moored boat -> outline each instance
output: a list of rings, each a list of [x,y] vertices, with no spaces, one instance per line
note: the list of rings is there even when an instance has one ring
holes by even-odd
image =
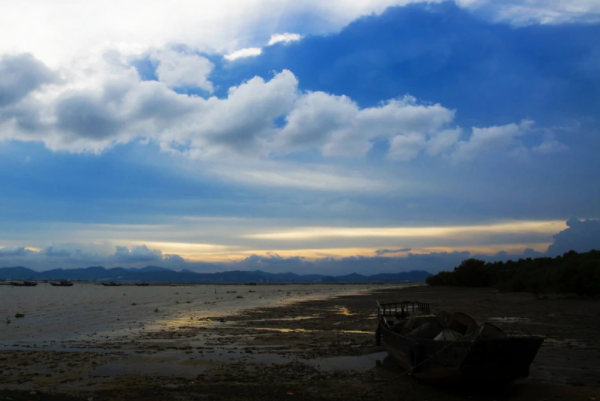
[[[68,286],[72,286],[74,285],[73,282],[65,280],[62,280],[58,282],[50,282],[50,285],[55,286],[65,287]]]
[[[108,282],[102,282],[101,284],[104,286],[121,286],[121,283],[116,282],[112,281]]]
[[[478,324],[467,315],[460,313],[450,314],[442,312],[436,315],[431,315],[429,303],[404,302],[378,304],[378,313],[379,323],[376,334],[377,345],[383,344],[392,358],[403,368],[422,380],[440,383],[480,382],[493,384],[504,384],[529,376],[529,367],[543,342],[543,338],[532,336],[508,336],[498,328],[488,323]]]
[[[136,286],[149,286],[149,283],[145,282],[140,282],[142,283],[135,283]]]
[[[28,287],[37,286],[38,283],[37,282],[27,281],[24,281],[20,282],[11,282],[12,287],[13,286],[17,286]]]

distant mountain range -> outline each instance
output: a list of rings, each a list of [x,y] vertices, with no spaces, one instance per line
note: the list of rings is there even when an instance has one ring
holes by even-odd
[[[6,267],[0,268],[0,280],[61,280],[134,282],[141,281],[149,282],[186,283],[246,283],[250,282],[263,283],[315,283],[319,282],[328,283],[391,282],[423,282],[431,274],[425,271],[415,271],[395,273],[388,273],[366,276],[354,273],[349,275],[337,276],[321,275],[317,274],[301,275],[293,273],[269,273],[258,270],[254,271],[230,271],[211,273],[196,273],[188,270],[176,271],[156,266],[148,266],[139,269],[131,268],[106,268],[99,266],[74,269],[57,269],[39,272],[20,266],[18,267]]]

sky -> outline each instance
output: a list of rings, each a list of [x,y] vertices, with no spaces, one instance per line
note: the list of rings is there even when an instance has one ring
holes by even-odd
[[[494,260],[600,249],[600,160],[600,3],[596,0],[453,0],[440,1],[378,0],[287,1],[283,0],[174,1],[4,1],[0,22],[0,267],[23,265],[37,270],[84,267],[92,265],[138,267],[150,264],[202,272],[238,269],[336,274],[450,269],[471,256]]]

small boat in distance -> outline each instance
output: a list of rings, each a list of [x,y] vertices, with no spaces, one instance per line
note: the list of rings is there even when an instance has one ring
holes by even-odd
[[[20,282],[11,282],[11,285],[14,286],[19,286],[28,287],[37,286],[38,283],[37,282],[27,281],[24,281]]]
[[[526,378],[529,374],[529,368],[543,341],[543,337],[527,336],[508,336],[499,328],[488,323],[479,323],[464,313],[451,314],[444,312],[433,315],[430,311],[430,304],[420,302],[404,301],[395,303],[377,303],[379,324],[376,333],[377,346],[383,344],[392,358],[402,367],[416,377],[425,381],[448,384],[465,383],[507,384],[517,379]]]
[[[102,282],[101,284],[104,286],[121,286],[121,283],[116,282],[112,281],[108,282]]]
[[[140,282],[142,283],[135,283],[136,286],[149,286],[149,283],[145,282]]]
[[[65,287],[68,286],[72,286],[74,285],[73,282],[65,280],[62,280],[58,282],[50,282],[50,285],[55,286]]]

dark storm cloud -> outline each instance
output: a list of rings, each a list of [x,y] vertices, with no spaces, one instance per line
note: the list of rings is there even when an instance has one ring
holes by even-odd
[[[525,249],[521,254],[512,254],[502,251],[492,255],[473,254],[469,252],[447,252],[420,254],[409,254],[404,257],[386,257],[380,256],[387,253],[408,252],[410,248],[391,250],[382,249],[377,251],[377,256],[372,257],[356,256],[339,259],[325,258],[310,261],[300,257],[284,258],[276,254],[265,256],[252,255],[234,266],[246,270],[254,270],[258,269],[275,272],[285,272],[292,271],[302,273],[343,274],[349,273],[370,274],[417,270],[423,270],[434,273],[444,270],[450,270],[458,265],[464,260],[472,257],[488,261],[498,261],[517,260],[521,258],[533,258],[545,256],[556,256],[572,250],[579,252],[585,252],[595,249],[600,249],[600,220],[582,220],[572,219],[566,222],[569,228],[553,236],[554,242],[545,253],[539,252],[532,249]]]
[[[80,137],[99,140],[108,138],[117,134],[121,125],[120,121],[108,110],[106,101],[98,98],[91,94],[78,93],[65,96],[59,101],[56,107],[57,113],[57,128],[74,134]]]
[[[181,265],[185,264],[185,259],[178,255],[174,254],[165,254],[163,260],[166,264],[171,265]]]
[[[554,242],[548,249],[547,254],[551,256],[556,256],[572,250],[579,252],[585,252],[593,249],[600,250],[600,220],[585,220],[581,221],[577,219],[569,219],[567,223],[568,228],[560,232],[553,236]]]
[[[25,102],[25,104],[22,103],[9,108],[0,113],[0,120],[13,118],[20,130],[29,134],[35,134],[42,131],[47,126],[41,121],[40,108],[35,102]]]
[[[450,270],[458,265],[464,260],[472,257],[488,261],[498,261],[517,260],[521,258],[533,258],[545,256],[556,256],[572,250],[579,252],[586,252],[593,249],[600,249],[600,220],[582,220],[572,219],[567,222],[569,228],[553,236],[554,242],[545,253],[536,251],[532,249],[525,249],[522,253],[514,254],[502,251],[492,255],[473,254],[469,252],[446,252],[419,254],[410,253],[406,256],[392,257],[383,257],[384,254],[410,251],[410,248],[396,249],[383,249],[376,251],[377,256],[371,257],[359,256],[347,257],[339,259],[325,258],[310,260],[300,257],[285,258],[275,254],[264,256],[253,255],[228,267],[245,270],[263,270],[273,272],[288,272],[338,275],[350,273],[371,274],[417,270],[422,270],[434,273],[444,270]]]
[[[58,248],[53,246],[51,246],[42,250],[40,253],[46,256],[53,257],[71,257],[72,255],[72,251],[65,249]]]
[[[26,247],[3,247],[5,248],[0,248],[0,257],[17,257],[30,255],[35,253],[35,252],[25,248]]]
[[[471,255],[469,252],[441,252],[443,253],[411,254],[405,257],[389,257],[377,256],[371,257],[355,256],[338,259],[330,258],[323,258],[312,261],[298,256],[285,258],[275,254],[264,256],[254,255],[224,268],[229,269],[252,270],[263,270],[271,272],[294,272],[300,274],[316,274],[339,275],[354,273],[369,275],[371,274],[417,270],[423,270],[431,272],[436,272],[452,268]]]
[[[98,254],[92,249],[83,249],[71,246],[50,246],[37,251],[28,249],[24,247],[8,247],[0,248],[1,267],[21,265],[35,269],[44,270],[55,268],[76,268],[101,265],[107,267],[123,266],[128,267],[138,267],[150,264],[159,264],[165,267],[175,269],[185,267],[186,262],[181,256],[174,254],[163,254],[161,250],[149,248],[145,245],[129,247],[116,246],[113,254],[106,255]]]
[[[110,259],[118,263],[136,263],[143,262],[145,263],[158,262],[163,260],[163,255],[161,250],[155,249],[150,249],[145,245],[131,247],[131,251],[129,248],[122,246],[116,246],[116,252],[110,256]]]
[[[43,85],[57,80],[56,74],[42,63],[29,54],[18,54],[14,55],[5,55],[0,58],[0,108],[12,104],[16,103],[30,93]]]
[[[381,255],[397,253],[403,252],[407,252],[411,251],[411,248],[401,248],[399,249],[380,249],[375,251],[376,255],[381,256]]]

